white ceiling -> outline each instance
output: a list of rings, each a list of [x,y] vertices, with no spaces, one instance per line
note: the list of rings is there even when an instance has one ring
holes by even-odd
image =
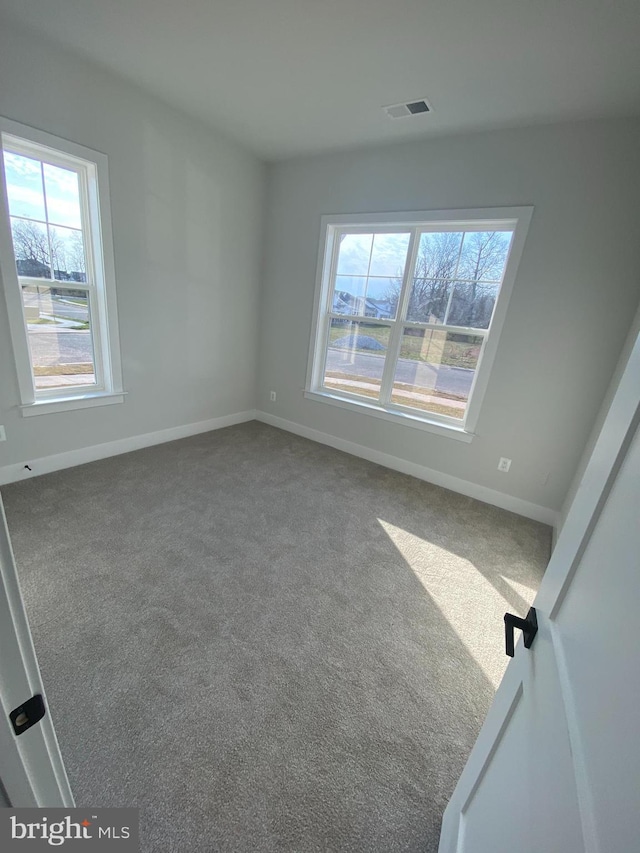
[[[640,113],[640,0],[59,0],[0,0],[0,11],[129,78],[168,101],[232,135],[266,159],[278,159],[297,154],[432,134],[596,116]],[[426,97],[434,113],[396,120],[388,119],[380,108],[385,105]]]

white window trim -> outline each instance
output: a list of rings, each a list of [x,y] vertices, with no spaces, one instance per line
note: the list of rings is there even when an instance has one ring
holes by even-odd
[[[86,194],[88,202],[83,214],[90,227],[85,238],[95,274],[94,290],[100,301],[97,326],[93,328],[94,357],[103,381],[95,387],[60,388],[36,392],[33,378],[26,320],[22,305],[20,286],[14,256],[4,169],[0,168],[0,272],[2,277],[21,401],[18,407],[23,417],[123,402],[125,395],[123,388],[116,297],[115,267],[109,193],[108,161],[106,155],[83,146],[10,120],[0,116],[0,135],[14,136],[26,142],[52,149],[59,161],[65,154],[84,161],[94,168],[95,181],[87,181]],[[38,282],[43,286],[48,281],[43,279]],[[87,289],[80,282],[79,289]]]
[[[322,216],[312,324],[312,331],[304,396],[309,399],[466,442],[473,441],[484,396],[488,385],[517,272],[534,207],[512,207],[332,215]],[[343,392],[335,393],[322,386],[327,334],[326,326],[337,232],[342,228],[367,230],[373,226],[389,230],[437,223],[438,231],[453,230],[488,230],[508,227],[514,230],[504,276],[489,328],[479,332],[487,338],[476,370],[464,419],[460,421],[442,416],[423,414],[408,408],[380,406],[361,397],[351,396]],[[417,241],[410,242],[409,253],[417,251]],[[413,261],[408,256],[407,271]],[[471,334],[477,334],[479,330],[467,330]]]

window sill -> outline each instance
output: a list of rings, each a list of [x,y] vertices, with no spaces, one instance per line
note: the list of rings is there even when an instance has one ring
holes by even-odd
[[[71,410],[123,403],[127,392],[101,392],[91,394],[43,399],[19,407],[23,417],[63,412]]]
[[[467,443],[471,443],[475,437],[474,433],[467,431],[463,428],[428,420],[410,415],[403,412],[391,412],[363,402],[343,398],[324,391],[312,391],[304,390],[304,398],[336,406],[347,410],[354,411],[405,426],[422,430],[438,435]]]

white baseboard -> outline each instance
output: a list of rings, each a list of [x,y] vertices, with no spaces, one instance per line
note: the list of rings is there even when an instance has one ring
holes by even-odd
[[[334,436],[294,422],[283,419],[262,411],[258,411],[254,414],[257,420],[315,441],[400,472],[510,511],[522,516],[547,524],[555,528],[557,521],[556,511],[462,479]]]
[[[266,412],[250,410],[204,421],[179,426],[40,458],[27,460],[0,468],[0,486],[17,481],[159,444],[257,419],[273,426],[412,476],[546,524],[556,527],[558,518],[555,511],[442,472],[396,457],[272,415]],[[25,468],[27,463],[31,470]]]
[[[0,468],[0,485],[2,485],[70,467],[140,449],[253,420],[257,417],[254,409],[195,423],[188,424],[78,449],[49,456],[17,463]],[[24,468],[27,463],[31,470]]]

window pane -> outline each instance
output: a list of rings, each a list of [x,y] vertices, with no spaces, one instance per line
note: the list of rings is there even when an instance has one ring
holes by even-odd
[[[489,232],[469,232],[465,234],[460,261],[456,278],[477,281],[502,281],[507,256],[513,232],[487,231]]]
[[[46,226],[32,220],[11,218],[11,227],[17,271],[18,275],[39,278],[51,279],[50,258],[50,252]]]
[[[442,280],[455,279],[462,240],[464,232],[426,232],[421,235],[414,273],[414,277],[419,280],[427,279],[436,280]]]
[[[52,263],[55,280],[86,282],[86,267],[83,236],[80,230],[57,226],[49,226],[49,236],[52,258]]]
[[[48,217],[48,223],[78,228],[82,228],[78,174],[74,171],[43,163],[43,169]]]
[[[398,234],[378,234],[374,235],[369,275],[376,276],[392,277],[397,279],[401,282],[403,277],[410,236],[407,232]]]
[[[415,278],[412,285],[406,319],[415,322],[443,323],[448,306],[451,283],[449,281]]]
[[[41,162],[5,150],[4,155],[4,166],[10,215],[45,221],[45,210],[41,168]]]
[[[486,329],[489,325],[497,297],[499,284],[491,284],[458,282],[453,284],[453,294],[446,322],[450,325],[454,325]]]
[[[395,318],[401,284],[401,280],[381,277],[368,277],[364,312],[365,316],[377,318],[391,319]]]
[[[404,328],[399,361],[396,367],[391,399],[394,403],[424,411],[460,419],[464,417],[468,399],[483,341],[482,336],[462,335],[430,329]]]
[[[373,234],[347,234],[340,237],[340,243],[337,268],[337,273],[343,275],[362,275],[366,276],[368,274],[372,243],[373,239]]]
[[[24,311],[28,330],[28,340],[31,353],[36,390],[83,385],[92,385],[96,384],[93,344],[90,322],[88,296],[86,292],[60,288],[24,286],[22,290]]]
[[[335,319],[331,319],[323,386],[330,388],[378,400],[389,337],[389,327],[375,324],[364,323]]]
[[[332,309],[333,313],[352,315],[357,314],[364,315],[364,301],[367,281],[366,277],[360,276],[346,276],[338,275],[336,278]]]

